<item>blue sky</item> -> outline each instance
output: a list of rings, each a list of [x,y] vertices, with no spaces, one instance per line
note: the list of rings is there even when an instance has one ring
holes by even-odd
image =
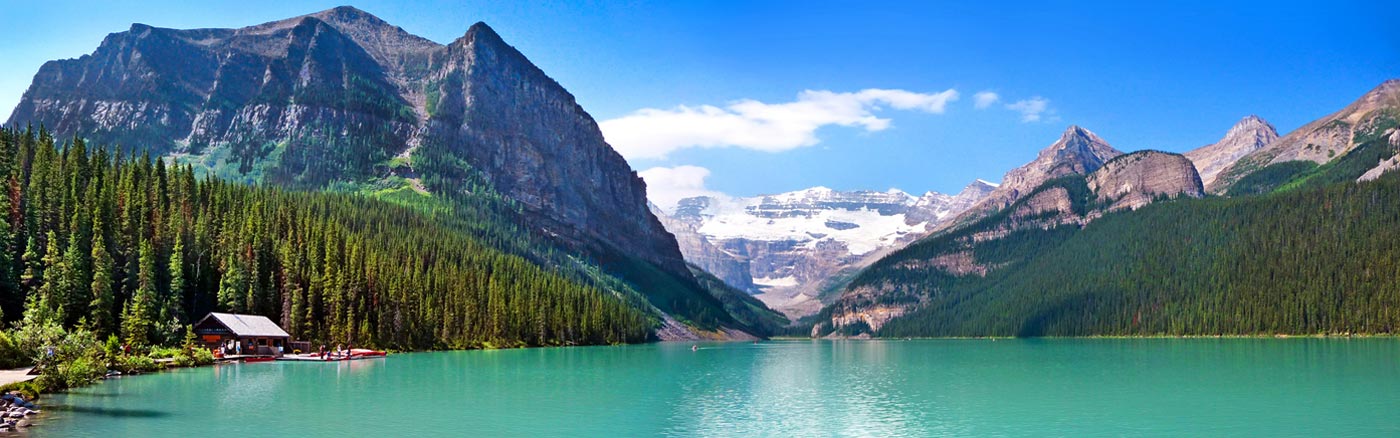
[[[1394,2],[962,2],[553,2],[365,1],[352,4],[412,32],[443,43],[457,38],[475,21],[485,21],[567,88],[605,128],[635,168],[673,192],[773,193],[820,185],[831,188],[955,192],[976,177],[997,181],[1006,170],[1030,160],[1072,123],[1091,129],[1121,150],[1154,149],[1184,151],[1217,140],[1238,118],[1256,113],[1285,132],[1342,107],[1386,79],[1400,77],[1400,28],[1383,21],[1400,13]],[[240,27],[317,11],[344,3],[248,0],[197,5],[176,1],[4,2],[0,46],[8,67],[0,71],[0,119],[6,117],[43,61],[89,54],[107,33],[126,30],[133,21],[164,27]],[[999,98],[979,109],[977,93],[991,91]]]

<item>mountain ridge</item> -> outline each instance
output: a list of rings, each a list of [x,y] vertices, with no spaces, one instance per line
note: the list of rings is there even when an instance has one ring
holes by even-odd
[[[207,174],[245,183],[267,183],[297,188],[385,192],[429,193],[446,199],[497,194],[509,200],[524,226],[604,270],[656,295],[652,304],[701,327],[728,322],[718,301],[700,289],[673,239],[647,207],[645,183],[604,139],[596,123],[570,93],[482,21],[448,44],[439,44],[411,34],[357,8],[342,7],[236,29],[167,29],[138,24],[107,36],[92,55],[44,63],[7,124],[31,123],[46,125],[58,139],[80,137],[99,143],[145,148]]]

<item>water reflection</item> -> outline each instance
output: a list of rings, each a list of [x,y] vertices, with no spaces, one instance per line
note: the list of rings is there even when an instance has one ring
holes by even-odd
[[[689,342],[628,346],[402,354],[383,359],[334,363],[272,363],[223,365],[124,378],[43,400],[52,410],[31,433],[39,437],[184,437],[195,431],[214,430],[223,435],[323,437],[362,436],[369,427],[402,436],[1014,436],[1037,435],[1075,436],[1360,435],[1400,436],[1393,414],[1400,408],[1400,367],[1393,366],[1400,349],[1397,340],[1047,340],[1020,341],[950,340],[918,341],[800,341],[706,344],[691,352]]]

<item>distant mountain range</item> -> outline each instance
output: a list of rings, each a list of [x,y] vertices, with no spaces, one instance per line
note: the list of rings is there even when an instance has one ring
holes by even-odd
[[[737,288],[759,295],[769,306],[796,317],[814,313],[836,296],[830,292],[839,290],[841,275],[848,276],[888,252],[925,235],[944,220],[955,216],[980,200],[995,188],[995,184],[977,180],[955,195],[928,192],[917,197],[901,191],[839,191],[823,187],[778,194],[752,197],[694,197],[681,200],[667,212],[656,210],[666,228],[675,235],[686,258]]]

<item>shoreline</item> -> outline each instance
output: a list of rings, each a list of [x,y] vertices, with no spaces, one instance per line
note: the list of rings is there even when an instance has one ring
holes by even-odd
[[[850,336],[828,337],[778,336],[771,337],[770,340],[848,340],[871,341],[928,340],[1003,340],[1068,339],[1344,339],[1367,338],[1400,338],[1400,334],[1311,334],[1307,335],[1291,334],[1284,334],[1264,335],[1100,335],[1078,336],[1044,336],[1028,337],[1006,336],[927,336],[905,337],[870,337]]]

